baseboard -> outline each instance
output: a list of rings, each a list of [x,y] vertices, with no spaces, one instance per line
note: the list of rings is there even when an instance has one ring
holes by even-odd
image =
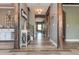
[[[57,47],[57,44],[51,39],[50,38],[50,42]]]
[[[71,42],[79,42],[79,39],[66,39],[66,41]]]

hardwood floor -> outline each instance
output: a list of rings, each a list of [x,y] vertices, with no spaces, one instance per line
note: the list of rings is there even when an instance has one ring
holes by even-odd
[[[38,40],[36,39],[34,41],[31,41],[31,43],[28,46],[27,48],[24,48],[19,50],[0,50],[0,53],[2,56],[3,54],[8,54],[8,55],[79,55],[79,46],[78,45],[79,45],[79,43],[76,43],[76,42],[74,43],[74,42],[67,42],[65,46],[65,49],[68,49],[68,50],[56,50],[55,46],[51,44],[49,40],[46,40],[46,39],[42,39],[42,42],[37,43]],[[74,43],[74,44],[73,43]],[[76,44],[75,43],[76,43]]]
[[[24,49],[16,50],[14,54],[26,54],[26,55],[79,55],[79,46],[78,45],[79,45],[79,42],[68,42],[65,44],[65,47],[64,50],[57,50],[56,47],[50,43],[50,41],[49,40],[43,39],[40,45],[39,43],[37,43],[38,40],[34,40],[34,41],[32,41],[30,45],[28,45],[28,47],[25,50]],[[12,53],[12,51],[10,51]],[[14,51],[13,52],[14,52]]]
[[[66,42],[64,46],[65,46],[64,49],[79,49],[79,42]]]
[[[41,33],[39,34],[38,32],[39,37],[38,35],[37,38],[30,42],[30,44],[26,47],[28,48],[21,48],[20,51],[47,51],[56,50],[56,47],[51,43],[49,39],[44,39],[43,35]]]
[[[14,42],[0,42],[0,50],[12,49],[14,48]]]
[[[52,42],[51,43],[49,39],[45,39],[43,35],[38,33],[38,36],[36,37],[37,38],[32,41],[31,42],[26,48],[22,48],[18,50],[15,51],[21,51],[19,52],[23,51],[21,52],[26,51],[26,52],[35,51],[69,51],[74,48],[75,49],[79,48],[79,46],[78,48],[79,43],[75,43],[71,42],[70,44],[70,42],[66,42],[65,46],[64,44],[64,49],[63,50],[59,49],[57,49],[57,48]]]
[[[44,37],[41,38],[43,39],[37,38],[39,39],[33,39],[35,40],[31,41],[27,48],[15,49],[11,49],[5,50],[7,49],[3,50],[0,50],[0,55],[5,55],[3,54],[8,55],[79,55],[79,42],[66,42],[65,46],[64,44],[64,49],[62,50],[56,49],[56,47],[48,40],[50,39],[44,39]]]

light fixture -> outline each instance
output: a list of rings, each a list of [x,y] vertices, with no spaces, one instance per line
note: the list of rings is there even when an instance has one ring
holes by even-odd
[[[43,11],[43,9],[41,8],[36,8],[35,11],[36,13],[41,14]]]

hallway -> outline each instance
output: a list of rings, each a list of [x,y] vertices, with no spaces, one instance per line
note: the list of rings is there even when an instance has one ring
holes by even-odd
[[[45,39],[43,34],[41,32],[37,32],[37,38],[31,41],[29,45],[28,44],[27,48],[23,48],[19,50],[21,51],[47,51],[56,50],[56,47],[51,43],[49,39]]]
[[[42,54],[79,54],[79,45],[78,47],[79,43],[79,42],[67,42],[63,43],[64,39],[63,41],[63,29],[62,31],[63,25],[63,17],[62,17],[63,15],[62,10],[63,12],[63,8],[62,4],[59,4],[55,3],[57,4],[50,3],[52,4],[46,3],[47,4],[39,3],[34,4],[30,3],[22,3],[20,4],[10,4],[8,5],[4,4],[0,4],[3,7],[0,7],[0,12],[3,14],[0,14],[0,17],[2,17],[0,20],[0,54],[37,54],[35,55]],[[77,23],[79,20],[77,21],[70,22],[67,26],[68,26],[68,30],[70,29],[70,31],[68,31],[67,30],[66,35],[68,32],[68,36],[67,39],[69,40],[73,39],[74,36],[74,39],[78,39],[79,35],[78,33],[79,32],[76,25],[78,26],[79,23]],[[71,28],[71,24],[73,25],[74,22],[74,27],[72,26],[74,28]],[[76,13],[76,17],[77,19],[79,12],[78,15],[76,11]],[[71,21],[72,21],[72,19],[74,20],[74,18],[72,18]],[[74,31],[71,32],[71,29],[72,30]],[[16,15],[14,14],[15,12],[16,14]],[[75,15],[74,12],[73,15]],[[72,15],[73,14],[69,15],[72,16]],[[11,5],[13,6],[8,6]],[[71,9],[70,6],[69,8]],[[78,8],[77,11],[79,10]],[[76,33],[78,34],[77,36]],[[68,37],[70,36],[71,38]],[[67,21],[69,22],[69,20]],[[3,23],[4,21],[4,25]],[[78,31],[77,33],[76,31],[77,31]],[[63,48],[64,46],[64,50]],[[67,13],[66,14],[67,16]],[[75,33],[75,36],[74,34]],[[72,34],[74,35],[71,35]]]

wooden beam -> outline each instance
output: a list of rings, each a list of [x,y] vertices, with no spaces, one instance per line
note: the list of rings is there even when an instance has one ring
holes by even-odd
[[[15,34],[14,47],[15,49],[19,49],[20,48],[19,43],[19,12],[20,8],[19,10],[19,4],[17,3],[13,6],[15,6],[15,19],[14,17],[15,21]]]
[[[40,18],[38,17],[42,18],[45,18],[45,15],[35,15],[35,18]]]

